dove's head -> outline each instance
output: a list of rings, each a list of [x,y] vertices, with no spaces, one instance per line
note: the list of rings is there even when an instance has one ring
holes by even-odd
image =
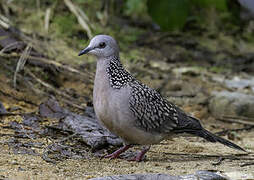
[[[111,36],[105,35],[98,35],[94,37],[93,37],[88,46],[84,49],[78,54],[80,56],[84,54],[90,54],[94,55],[99,58],[106,58],[112,56],[119,56],[119,48],[117,43]]]

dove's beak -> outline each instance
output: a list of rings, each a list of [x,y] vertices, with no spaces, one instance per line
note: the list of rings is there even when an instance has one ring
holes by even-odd
[[[84,49],[79,52],[78,56],[80,56],[84,54],[86,54],[93,49],[94,48],[92,48],[88,46],[88,47]]]

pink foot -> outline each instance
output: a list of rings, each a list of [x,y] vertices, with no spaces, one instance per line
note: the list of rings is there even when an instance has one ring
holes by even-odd
[[[132,146],[130,145],[124,145],[124,146],[112,153],[108,155],[107,155],[103,157],[106,158],[114,159],[118,157],[119,157],[119,155],[127,150]]]
[[[136,157],[130,159],[127,161],[134,161],[139,162],[143,160],[143,157],[145,154],[150,148],[150,146],[146,146],[148,147],[145,147],[142,151],[138,153]]]

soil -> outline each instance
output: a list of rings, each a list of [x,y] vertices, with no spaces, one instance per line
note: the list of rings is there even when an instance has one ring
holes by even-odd
[[[97,157],[95,154],[84,145],[84,147],[87,151],[86,158],[78,159],[63,159],[54,163],[46,162],[42,157],[43,152],[47,146],[52,140],[48,137],[36,137],[16,138],[14,129],[6,128],[10,122],[22,122],[22,117],[18,115],[16,116],[2,116],[0,122],[0,141],[1,145],[0,152],[0,178],[17,179],[64,179],[68,178],[73,179],[80,178],[85,179],[102,176],[136,173],[165,173],[173,175],[181,175],[193,173],[198,170],[207,170],[218,171],[224,173],[239,173],[243,176],[249,177],[254,175],[254,166],[250,165],[242,166],[246,163],[254,161],[254,135],[253,130],[227,134],[226,138],[231,138],[234,142],[247,150],[250,154],[243,153],[218,144],[207,143],[201,139],[194,137],[179,137],[172,140],[166,140],[157,145],[153,145],[151,149],[147,154],[144,162],[131,162],[121,159],[110,160]],[[17,113],[22,112],[36,112],[40,103],[47,99],[32,93],[30,89],[21,85],[18,90],[12,89],[12,81],[10,77],[4,75],[0,77],[1,87],[0,99],[7,110]],[[232,123],[225,123],[217,120],[212,117],[207,110],[206,105],[195,104],[191,107],[187,99],[181,107],[190,113],[194,113],[196,117],[200,118],[205,127],[213,132],[229,129],[243,128],[244,125]],[[82,83],[69,77],[62,81],[61,87],[71,87],[80,94],[84,93],[88,94],[87,101],[91,100],[91,84],[85,87]],[[11,140],[16,139],[24,143],[25,141],[43,144],[39,146],[30,148],[34,151],[25,152],[18,151],[10,145]],[[151,70],[151,75],[145,76],[144,82],[148,82],[151,86],[156,87],[162,81],[152,77],[155,70]],[[193,76],[187,75],[183,77],[195,82],[198,82],[207,87],[212,88],[211,84],[200,81],[200,76]],[[80,113],[82,112],[65,104],[66,107],[73,111]],[[52,120],[45,120],[42,124],[54,124]],[[140,150],[140,147],[135,147],[134,150]],[[168,92],[166,87],[162,92]],[[222,87],[218,84],[217,89]],[[60,102],[62,98],[58,98]],[[177,64],[173,66],[177,67]]]
[[[0,172],[1,178],[36,179],[48,179],[52,178],[57,179],[64,179],[69,178],[73,179],[80,178],[90,178],[102,176],[136,173],[165,173],[173,175],[180,175],[193,173],[198,170],[210,170],[222,172],[236,172],[244,174],[253,174],[253,166],[249,166],[241,167],[241,165],[249,161],[243,159],[253,157],[253,155],[245,156],[239,156],[239,152],[227,148],[221,145],[202,142],[197,142],[197,138],[191,139],[195,142],[191,142],[182,137],[174,141],[164,141],[159,145],[154,145],[148,153],[145,161],[139,163],[118,159],[114,160],[95,158],[91,153],[89,159],[77,160],[72,159],[64,160],[55,164],[45,162],[40,156],[35,156],[24,154],[16,154],[6,145],[2,145],[0,151]],[[246,137],[237,143],[243,146],[243,142],[247,144],[252,144],[252,151],[253,149],[253,133],[240,133]],[[239,157],[240,160],[235,160],[227,159],[221,162],[220,165],[212,165],[220,160],[218,159],[227,155]],[[41,142],[46,141],[46,139],[36,139]],[[5,141],[7,137],[2,137],[1,142]],[[212,158],[208,156],[212,154]]]

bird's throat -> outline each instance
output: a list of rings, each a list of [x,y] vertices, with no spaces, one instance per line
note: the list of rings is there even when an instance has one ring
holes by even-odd
[[[134,79],[131,74],[124,69],[118,57],[114,56],[113,58],[112,56],[108,63],[106,68],[106,72],[109,79],[110,85],[112,88],[119,89],[122,87],[123,87],[128,83],[132,81]]]

